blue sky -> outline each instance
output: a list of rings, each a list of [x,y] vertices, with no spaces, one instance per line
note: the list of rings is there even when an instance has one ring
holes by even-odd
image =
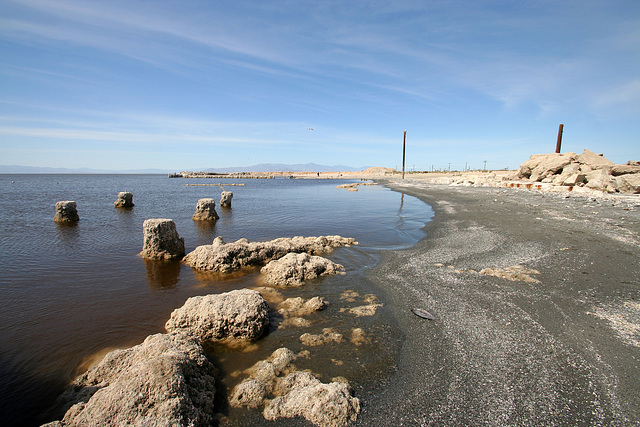
[[[532,154],[554,152],[559,123],[564,123],[563,151],[593,150],[618,163],[640,159],[640,4],[639,0],[521,1],[404,1],[272,1],[158,0],[154,1],[0,0],[0,164],[78,168],[85,167],[122,170],[144,168],[175,170],[252,165],[259,163],[306,163],[401,167],[403,130],[407,129],[407,169],[472,168],[515,168]]]

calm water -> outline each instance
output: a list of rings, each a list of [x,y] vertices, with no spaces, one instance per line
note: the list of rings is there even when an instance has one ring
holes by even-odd
[[[283,290],[284,297],[321,295],[331,303],[328,309],[311,317],[312,327],[276,329],[261,340],[256,351],[242,352],[221,348],[209,348],[221,371],[221,384],[231,388],[237,380],[230,373],[247,367],[284,345],[295,351],[310,350],[311,358],[296,362],[300,368],[310,367],[324,382],[341,375],[349,379],[361,396],[390,374],[401,335],[383,308],[375,316],[357,318],[339,309],[365,304],[362,298],[347,302],[339,296],[348,289],[361,295],[374,294],[384,304],[384,296],[363,279],[363,271],[377,262],[380,251],[411,246],[423,236],[422,228],[432,215],[430,207],[418,200],[378,186],[361,186],[357,193],[335,188],[346,181],[324,180],[252,180],[172,179],[159,175],[0,175],[0,301],[0,425],[36,425],[57,417],[55,400],[66,384],[105,350],[139,344],[147,335],[164,331],[163,326],[172,310],[182,305],[188,297],[260,285],[258,269],[226,276],[197,274],[181,263],[148,262],[137,256],[142,247],[142,223],[147,218],[173,218],[188,252],[221,236],[229,243],[243,237],[252,241],[296,236],[339,235],[355,238],[361,245],[337,250],[326,256],[346,266],[347,275],[324,278],[294,289]],[[231,209],[217,208],[220,219],[213,225],[204,225],[191,219],[197,200],[208,196],[219,200],[221,188],[210,186],[184,186],[188,183],[242,183],[246,186],[226,186],[235,193]],[[347,343],[320,348],[304,348],[297,338],[304,332],[316,333],[325,327],[333,327],[346,335]],[[76,226],[61,226],[53,222],[55,201],[76,200],[80,221]],[[372,337],[371,342],[356,347],[348,341],[350,329],[361,326]],[[112,207],[119,191],[132,191],[135,207],[126,211]],[[235,423],[259,422],[261,416],[249,412],[224,409]]]

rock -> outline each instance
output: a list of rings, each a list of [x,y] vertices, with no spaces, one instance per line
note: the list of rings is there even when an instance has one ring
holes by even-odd
[[[373,303],[371,304],[365,305],[349,308],[341,308],[339,312],[347,312],[356,316],[356,317],[371,316],[376,314],[377,310],[383,306],[383,304],[377,303]]]
[[[192,217],[193,220],[206,221],[214,221],[220,218],[215,210],[216,202],[213,198],[204,198],[198,200],[195,212]]]
[[[68,426],[130,425],[135,426],[208,426],[214,423],[215,368],[205,355],[201,345],[194,340],[181,334],[158,334],[147,337],[143,343],[128,349],[112,351],[96,366],[76,379],[70,388],[63,396],[72,404],[59,425]]]
[[[265,405],[263,412],[264,417],[268,420],[274,420],[281,418],[303,417],[314,424],[324,426],[344,426],[350,421],[355,421],[360,411],[360,402],[358,398],[353,397],[351,388],[346,380],[336,381],[326,384],[317,379],[313,374],[296,370],[292,363],[295,359],[295,355],[289,349],[279,348],[267,360],[259,362],[244,372],[250,376],[235,387],[231,392],[230,403],[231,407],[240,407],[244,406],[255,408]]]
[[[55,205],[56,212],[54,217],[54,221],[60,223],[73,223],[79,221],[79,217],[77,211],[77,205],[75,201],[58,201]]]
[[[233,407],[247,406],[252,408],[256,408],[263,405],[269,394],[273,393],[276,382],[278,376],[284,373],[288,373],[296,368],[292,364],[296,357],[292,351],[286,348],[279,348],[273,352],[269,358],[258,362],[243,372],[249,376],[249,377],[235,387],[230,396],[230,405]]]
[[[261,270],[265,283],[274,286],[279,286],[283,287],[292,286],[301,286],[305,280],[310,280],[322,275],[333,275],[343,271],[344,267],[320,256],[312,256],[306,253],[288,253],[288,254],[276,260],[271,261],[265,266]]]
[[[327,384],[321,382],[316,378],[310,378],[307,374],[302,382],[299,373],[289,374],[286,380],[290,377],[295,377],[288,382],[292,386],[284,395],[276,397],[266,405],[262,415],[268,420],[275,420],[279,418],[286,418],[303,417],[317,426],[335,427],[346,426],[351,420],[355,422],[360,411],[360,402],[358,398],[352,396],[351,386],[342,382],[334,382]]]
[[[165,260],[178,259],[182,258],[185,254],[184,239],[179,237],[175,224],[171,219],[148,219],[143,222],[144,241],[141,256],[148,259],[161,259]]]
[[[580,165],[576,163],[570,163],[563,168],[560,174],[552,175],[546,178],[552,178],[552,182],[556,185],[569,185],[563,183],[568,180],[573,176],[580,173]]]
[[[130,192],[119,192],[117,196],[117,200],[114,202],[114,206],[120,208],[130,208],[134,206],[133,199],[133,194]]]
[[[569,186],[573,186],[581,184],[585,182],[586,175],[584,174],[580,174],[576,173],[568,177],[562,181],[562,185]]]
[[[517,266],[508,267],[503,269],[501,268],[487,268],[483,269],[478,273],[502,278],[512,281],[522,281],[530,283],[539,283],[540,281],[532,277],[531,278],[531,274],[540,274],[540,272],[534,269],[528,269],[522,266],[516,265]]]
[[[231,207],[231,203],[233,196],[233,192],[229,191],[222,191],[221,195],[220,204],[223,207]]]
[[[606,167],[610,167],[615,165],[615,163],[605,158],[601,155],[595,153],[585,148],[584,152],[577,157],[578,162],[583,165],[588,165],[594,169],[601,169]]]
[[[617,177],[617,187],[619,191],[624,193],[639,194],[640,192],[640,174],[628,174]]]
[[[337,236],[303,237],[298,236],[291,238],[281,238],[265,242],[249,242],[245,239],[241,239],[233,243],[225,243],[221,237],[217,237],[212,244],[199,246],[184,258],[184,262],[196,270],[203,271],[211,271],[228,272],[249,266],[263,264],[271,260],[280,258],[291,252],[304,252],[312,254],[318,254],[328,252],[340,246],[349,246],[358,243],[352,238],[346,238]]]
[[[639,174],[640,172],[640,165],[614,165],[611,169],[611,173],[613,176],[617,176],[629,174]]]
[[[333,342],[339,343],[344,342],[344,336],[336,331],[332,328],[325,328],[322,330],[322,334],[312,334],[308,333],[302,334],[299,338],[303,345],[310,346],[317,346],[322,345]]]
[[[355,328],[353,329],[352,330],[351,341],[354,345],[358,346],[364,344],[369,344],[371,341],[367,336],[365,332],[362,328]]]
[[[586,187],[595,190],[612,193],[616,191],[616,187],[608,170],[604,169],[599,169],[589,173],[586,176]]]
[[[627,165],[634,166],[640,166],[640,161],[635,161],[629,160],[627,163]]]
[[[266,397],[267,397],[267,390],[264,382],[256,379],[249,379],[242,382],[235,387],[234,388],[230,397],[229,404],[233,407],[240,407],[245,406],[249,408],[257,408],[263,405]]]
[[[529,178],[532,181],[541,181],[549,176],[557,173],[572,162],[576,157],[575,153],[567,153],[563,154],[557,153],[553,153],[541,156],[537,165],[531,169],[531,174]]]
[[[233,339],[248,340],[260,337],[267,329],[269,322],[269,306],[260,293],[249,289],[241,289],[215,295],[196,296],[188,299],[183,306],[173,311],[170,318],[164,326],[168,332],[179,332],[203,340],[221,340],[229,338]]]
[[[289,298],[281,302],[278,312],[286,318],[296,316],[294,317],[305,316],[324,309],[328,304],[323,297],[316,296],[305,301],[302,297],[295,297]]]

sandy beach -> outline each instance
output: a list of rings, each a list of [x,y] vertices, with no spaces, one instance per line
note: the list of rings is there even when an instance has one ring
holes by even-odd
[[[425,229],[429,236],[410,249],[385,253],[382,262],[367,275],[385,291],[386,309],[392,311],[404,332],[402,350],[396,374],[383,392],[368,400],[356,424],[362,425],[620,425],[640,424],[640,217],[640,199],[636,196],[614,196],[590,197],[516,189],[438,185],[415,179],[394,180],[379,180],[395,190],[417,197],[433,206],[435,216]],[[437,317],[437,322],[416,317],[409,309],[422,308]]]

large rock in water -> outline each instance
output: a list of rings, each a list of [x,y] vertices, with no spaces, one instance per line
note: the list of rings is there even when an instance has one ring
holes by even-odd
[[[119,192],[117,196],[117,200],[114,202],[114,206],[120,208],[127,208],[134,207],[133,198],[133,194],[130,192]]]
[[[98,365],[76,379],[64,396],[73,404],[60,422],[49,423],[48,426],[192,426],[209,426],[214,424],[215,368],[205,355],[201,345],[195,340],[180,334],[158,334],[147,337],[143,343],[128,349],[109,352]]]
[[[54,217],[54,221],[60,223],[73,223],[79,221],[79,217],[77,211],[77,205],[75,201],[58,201],[55,205],[56,212]]]
[[[306,253],[289,253],[281,258],[271,261],[265,266],[261,270],[265,283],[275,286],[301,286],[304,280],[308,280],[316,278],[321,275],[333,275],[344,270],[343,266],[323,257],[310,255]]]
[[[233,192],[229,191],[222,191],[221,195],[220,204],[223,207],[231,207],[231,203],[233,196]]]
[[[168,332],[180,332],[201,340],[222,340],[227,338],[249,340],[260,337],[265,331],[269,323],[269,306],[259,292],[247,289],[242,289],[216,295],[195,296],[188,299],[183,306],[173,311],[170,318],[164,326]]]
[[[215,209],[216,201],[212,198],[204,198],[198,200],[195,212],[192,217],[193,220],[212,221],[216,221],[219,217]]]
[[[303,237],[297,236],[292,238],[281,238],[265,242],[250,242],[246,239],[241,239],[233,243],[225,243],[221,237],[217,237],[212,244],[199,246],[193,251],[186,255],[184,262],[196,270],[227,272],[239,269],[247,266],[263,264],[271,260],[280,258],[291,252],[304,252],[315,255],[328,252],[338,247],[357,244],[356,239],[337,236]]]
[[[144,221],[143,225],[144,239],[142,251],[140,255],[144,258],[151,259],[159,259],[163,260],[180,259],[185,255],[184,239],[179,237],[175,224],[172,219],[149,219]]]

